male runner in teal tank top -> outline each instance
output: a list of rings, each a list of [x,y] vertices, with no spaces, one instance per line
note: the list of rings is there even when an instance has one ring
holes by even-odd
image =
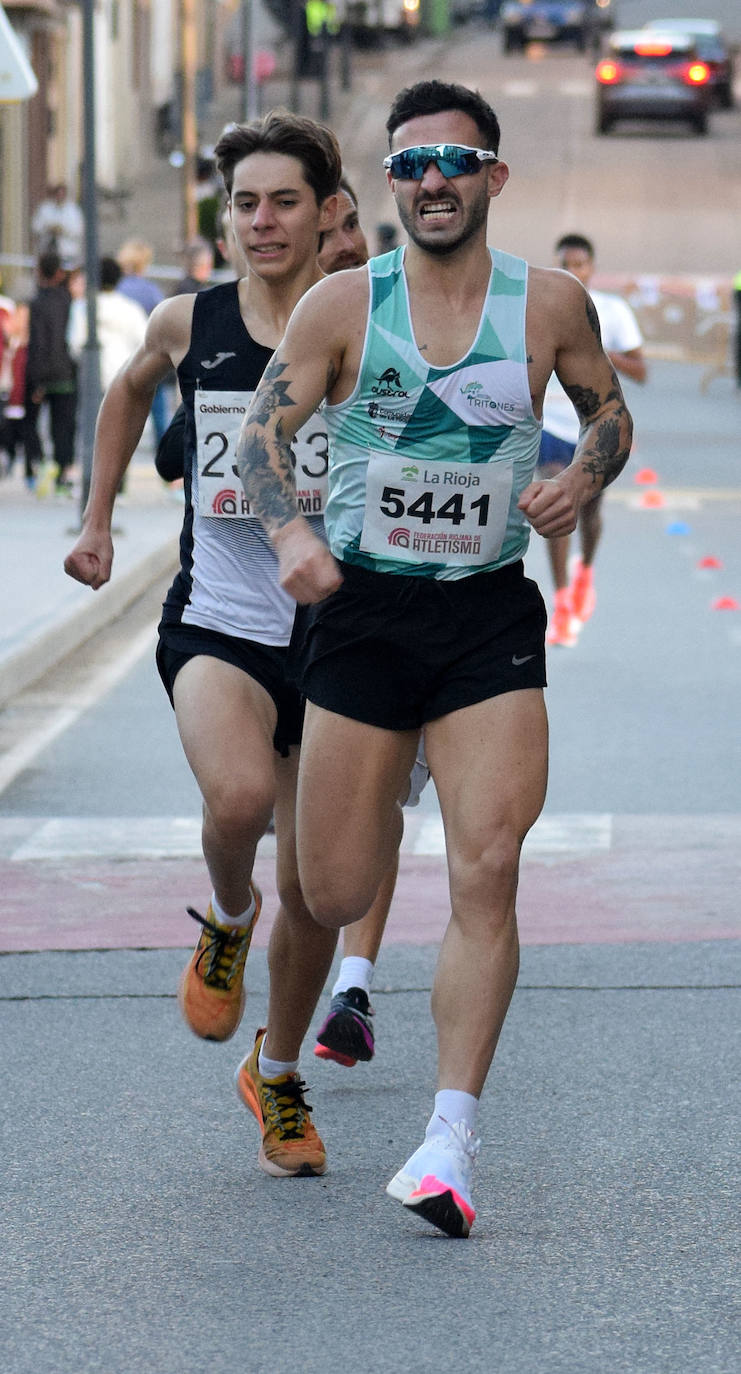
[[[481,95],[459,86],[424,81],[397,96],[388,119],[387,177],[409,242],[405,249],[320,283],[299,303],[244,422],[236,459],[245,488],[279,555],[282,585],[309,608],[301,654],[307,714],[302,750],[298,834],[301,885],[316,920],[333,928],[361,918],[388,859],[388,822],[422,727],[445,826],[452,912],[440,953],[432,1000],[438,1039],[438,1092],[424,1142],[387,1186],[391,1196],[453,1236],[467,1236],[475,1214],[471,1198],[477,1108],[519,970],[515,900],[521,844],[543,807],[547,767],[543,602],[521,566],[530,528],[549,538],[573,531],[580,508],[620,473],[630,450],[631,424],[615,374],[601,347],[597,315],[583,286],[564,272],[536,268],[486,247],[487,210],[508,179],[507,165],[498,160],[499,121]],[[330,450],[327,550],[297,513],[289,446],[291,435],[326,394]],[[553,480],[533,481],[545,385],[554,369],[578,410],[582,428],[572,465]]]

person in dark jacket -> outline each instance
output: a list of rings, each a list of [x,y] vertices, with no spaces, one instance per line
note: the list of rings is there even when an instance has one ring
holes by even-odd
[[[39,413],[44,403],[48,404],[57,491],[70,490],[69,470],[74,462],[77,391],[76,367],[67,344],[67,330],[71,300],[59,256],[54,252],[44,252],[38,259],[38,290],[30,304],[29,338],[26,374],[24,442],[31,485],[44,455],[38,432]]]

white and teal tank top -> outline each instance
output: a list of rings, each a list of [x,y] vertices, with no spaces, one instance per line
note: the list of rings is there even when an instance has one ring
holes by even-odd
[[[368,262],[371,301],[358,381],[350,397],[324,411],[330,443],[329,495],[324,519],[331,550],[338,559],[377,571],[449,579],[495,569],[522,558],[528,545],[529,525],[516,506],[521,493],[531,481],[539,450],[541,426],[533,412],[528,381],[525,330],[528,264],[522,259],[491,249],[492,272],[476,336],[468,353],[451,367],[432,367],[421,354],[414,339],[402,247]]]

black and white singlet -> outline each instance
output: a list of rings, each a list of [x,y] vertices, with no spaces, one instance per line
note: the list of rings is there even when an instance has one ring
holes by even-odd
[[[242,419],[273,352],[252,340],[240,314],[238,282],[228,282],[200,292],[195,296],[190,348],[176,371],[186,412],[185,443],[185,515],[180,541],[180,569],[165,599],[162,622],[194,625],[278,647],[289,643],[296,603],[279,587],[277,558],[259,521],[250,512],[235,465],[235,450]],[[327,439],[323,416],[316,412],[300,430],[292,446],[295,455],[299,506],[314,530],[323,539],[323,513],[326,501]]]

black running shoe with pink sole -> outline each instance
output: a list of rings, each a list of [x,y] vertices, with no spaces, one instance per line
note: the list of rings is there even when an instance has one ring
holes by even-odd
[[[351,988],[335,995],[332,999],[329,1014],[318,1032],[314,1054],[318,1057],[331,1060],[347,1067],[352,1067],[359,1061],[369,1062],[374,1056],[374,1036],[370,1019],[373,1014],[367,993],[359,988]]]

